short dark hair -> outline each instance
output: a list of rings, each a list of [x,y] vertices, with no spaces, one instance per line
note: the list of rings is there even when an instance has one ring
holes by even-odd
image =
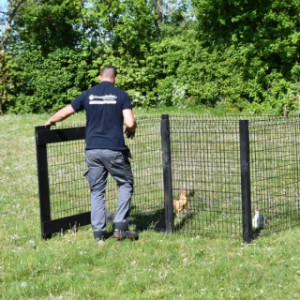
[[[108,66],[104,66],[100,72],[100,75],[105,77],[112,78],[112,79],[116,77],[117,75],[117,71],[115,67],[114,66],[106,65]]]

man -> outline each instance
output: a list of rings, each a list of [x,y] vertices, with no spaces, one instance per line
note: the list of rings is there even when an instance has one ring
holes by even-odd
[[[105,240],[106,232],[105,195],[108,172],[116,180],[118,187],[118,208],[114,218],[114,222],[115,228],[113,237],[119,240],[126,238],[133,239],[137,239],[138,237],[136,232],[128,230],[130,204],[133,191],[133,176],[129,160],[130,152],[128,148],[125,144],[123,132],[123,122],[126,126],[125,133],[128,138],[134,138],[136,127],[136,122],[132,111],[131,100],[128,94],[124,91],[115,87],[117,76],[116,68],[112,66],[105,66],[100,73],[99,77],[100,83],[80,95],[69,105],[55,113],[45,124],[47,128],[81,110],[85,110],[86,114],[86,161],[88,168],[86,175],[87,180],[89,184],[91,193],[91,223],[95,240],[101,242]]]

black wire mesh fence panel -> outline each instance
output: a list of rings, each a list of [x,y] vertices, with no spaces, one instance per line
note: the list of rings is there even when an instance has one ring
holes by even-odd
[[[171,135],[172,163],[173,194],[176,201],[179,197],[183,186],[187,188],[187,197],[188,201],[185,209],[175,215],[175,228],[183,232],[211,236],[221,235],[226,236],[241,236],[241,188],[239,150],[239,125],[238,121],[206,120],[200,118],[182,117],[170,117]]]
[[[133,157],[131,161],[132,168],[134,175],[134,193],[132,201],[132,212],[131,210],[132,223],[139,228],[151,228],[159,230],[165,230],[164,215],[164,204],[163,181],[161,145],[160,130],[160,117],[146,117],[137,119],[138,127],[136,135],[134,139],[127,142],[127,144],[131,150]]]
[[[182,187],[186,185],[188,197],[186,208],[175,215],[175,228],[182,232],[212,236],[240,237],[242,233],[242,212],[239,125],[239,117],[228,117],[227,119],[195,117],[170,117],[172,147],[172,169],[173,191],[175,198],[179,199]],[[299,169],[299,153],[300,143],[299,136],[300,130],[298,117],[286,118],[278,118],[272,117],[258,118],[253,116],[249,118],[250,161],[251,215],[254,216],[255,210],[259,210],[266,220],[263,233],[276,232],[299,224],[299,190],[300,186]],[[253,237],[258,233],[258,229],[253,228]]]
[[[130,149],[132,157],[130,161],[134,178],[134,193],[131,202],[131,212],[130,225],[135,228],[141,229],[154,228],[158,230],[164,230],[164,210],[163,187],[162,173],[161,150],[160,127],[160,117],[137,118],[138,128],[135,137],[131,140],[126,139],[126,144]],[[118,204],[117,197],[118,190],[115,182],[111,176],[109,176],[107,185],[106,196],[106,206],[112,216],[115,214]]]
[[[159,230],[164,230],[164,210],[163,187],[161,150],[160,127],[160,117],[141,117],[137,118],[138,128],[134,139],[130,140],[126,139],[126,145],[130,148],[132,156],[131,165],[134,176],[134,192],[131,203],[131,216],[130,223],[131,227],[139,229],[147,229],[151,228]],[[115,214],[117,207],[117,187],[115,181],[109,175],[106,193],[106,205],[111,215]]]
[[[250,123],[251,155],[251,177],[252,199],[252,208],[260,211],[265,217],[267,222],[264,228],[270,231],[279,231],[299,224],[299,190],[300,186],[299,169],[300,156],[299,152],[300,148],[300,135],[299,118],[284,118],[275,120],[258,120]]]
[[[42,173],[40,177],[45,182],[40,184],[41,190],[40,195],[42,227],[42,236],[47,237],[58,230],[59,225],[66,230],[65,221],[69,227],[84,225],[88,222],[86,215],[82,225],[76,221],[79,215],[85,215],[90,211],[89,188],[84,175],[86,171],[84,143],[84,136],[74,139],[74,133],[67,137],[65,129],[69,132],[77,128],[64,128],[62,124],[58,129],[49,131],[39,127],[40,135],[37,139],[37,144],[43,146],[37,152],[46,152],[44,162],[39,167]],[[160,118],[148,118],[138,118],[139,129],[134,139],[126,141],[131,150],[133,158],[131,162],[135,180],[131,214],[131,225],[140,228],[155,228],[159,230],[164,230],[164,208],[161,157]],[[109,175],[106,192],[106,207],[111,216],[115,214],[117,207],[118,190],[115,181]]]

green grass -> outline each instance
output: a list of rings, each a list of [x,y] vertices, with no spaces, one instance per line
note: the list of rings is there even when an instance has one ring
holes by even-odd
[[[165,299],[275,299],[298,299],[300,292],[300,227],[271,235],[259,237],[250,244],[245,244],[239,239],[209,239],[202,236],[188,236],[177,234],[167,234],[148,231],[140,232],[140,241],[133,242],[127,241],[119,242],[109,239],[103,246],[94,243],[90,226],[83,227],[76,231],[72,229],[62,234],[55,235],[51,240],[45,241],[40,238],[40,226],[35,153],[34,126],[43,124],[48,116],[44,115],[27,115],[23,116],[0,116],[0,123],[0,242],[0,298],[9,300],[18,299]],[[69,123],[81,121],[83,116],[79,115],[67,121]],[[147,113],[136,111],[141,115]]]

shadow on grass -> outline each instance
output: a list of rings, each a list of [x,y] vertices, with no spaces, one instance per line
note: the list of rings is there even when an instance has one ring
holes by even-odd
[[[130,208],[132,209],[131,220],[131,224],[135,224],[136,228],[141,231],[146,230],[153,230],[159,232],[165,232],[166,230],[165,209],[163,208],[155,210],[149,212],[139,211],[135,205]],[[193,219],[196,213],[184,211],[179,214],[180,215],[173,214],[174,222],[174,231],[178,231],[182,227],[188,222]],[[189,200],[193,199],[195,192],[194,190],[191,190],[188,195]]]
[[[182,212],[181,214],[177,215],[175,213],[174,220],[174,230],[176,231],[180,231],[185,225],[186,224],[190,222],[199,212],[198,213],[194,212]]]
[[[157,232],[166,232],[165,211],[164,209],[160,209],[147,214],[143,213],[139,214],[134,214],[132,217],[131,224],[135,224],[137,230],[142,231],[149,230],[153,230]],[[174,232],[176,231],[180,231],[180,230],[185,224],[189,222],[195,217],[196,213],[187,212],[183,212],[178,217],[174,212]]]
[[[132,213],[131,218],[131,224],[134,224],[139,231],[149,230],[153,230],[159,232],[165,231],[166,227],[165,218],[165,210],[163,207],[162,209],[158,209],[147,213],[141,212],[136,212]],[[133,212],[135,208],[136,207],[132,207]]]
[[[259,237],[263,231],[263,229],[261,228],[256,228],[258,229],[253,229],[252,234],[252,240],[254,240],[258,238],[259,238]]]

